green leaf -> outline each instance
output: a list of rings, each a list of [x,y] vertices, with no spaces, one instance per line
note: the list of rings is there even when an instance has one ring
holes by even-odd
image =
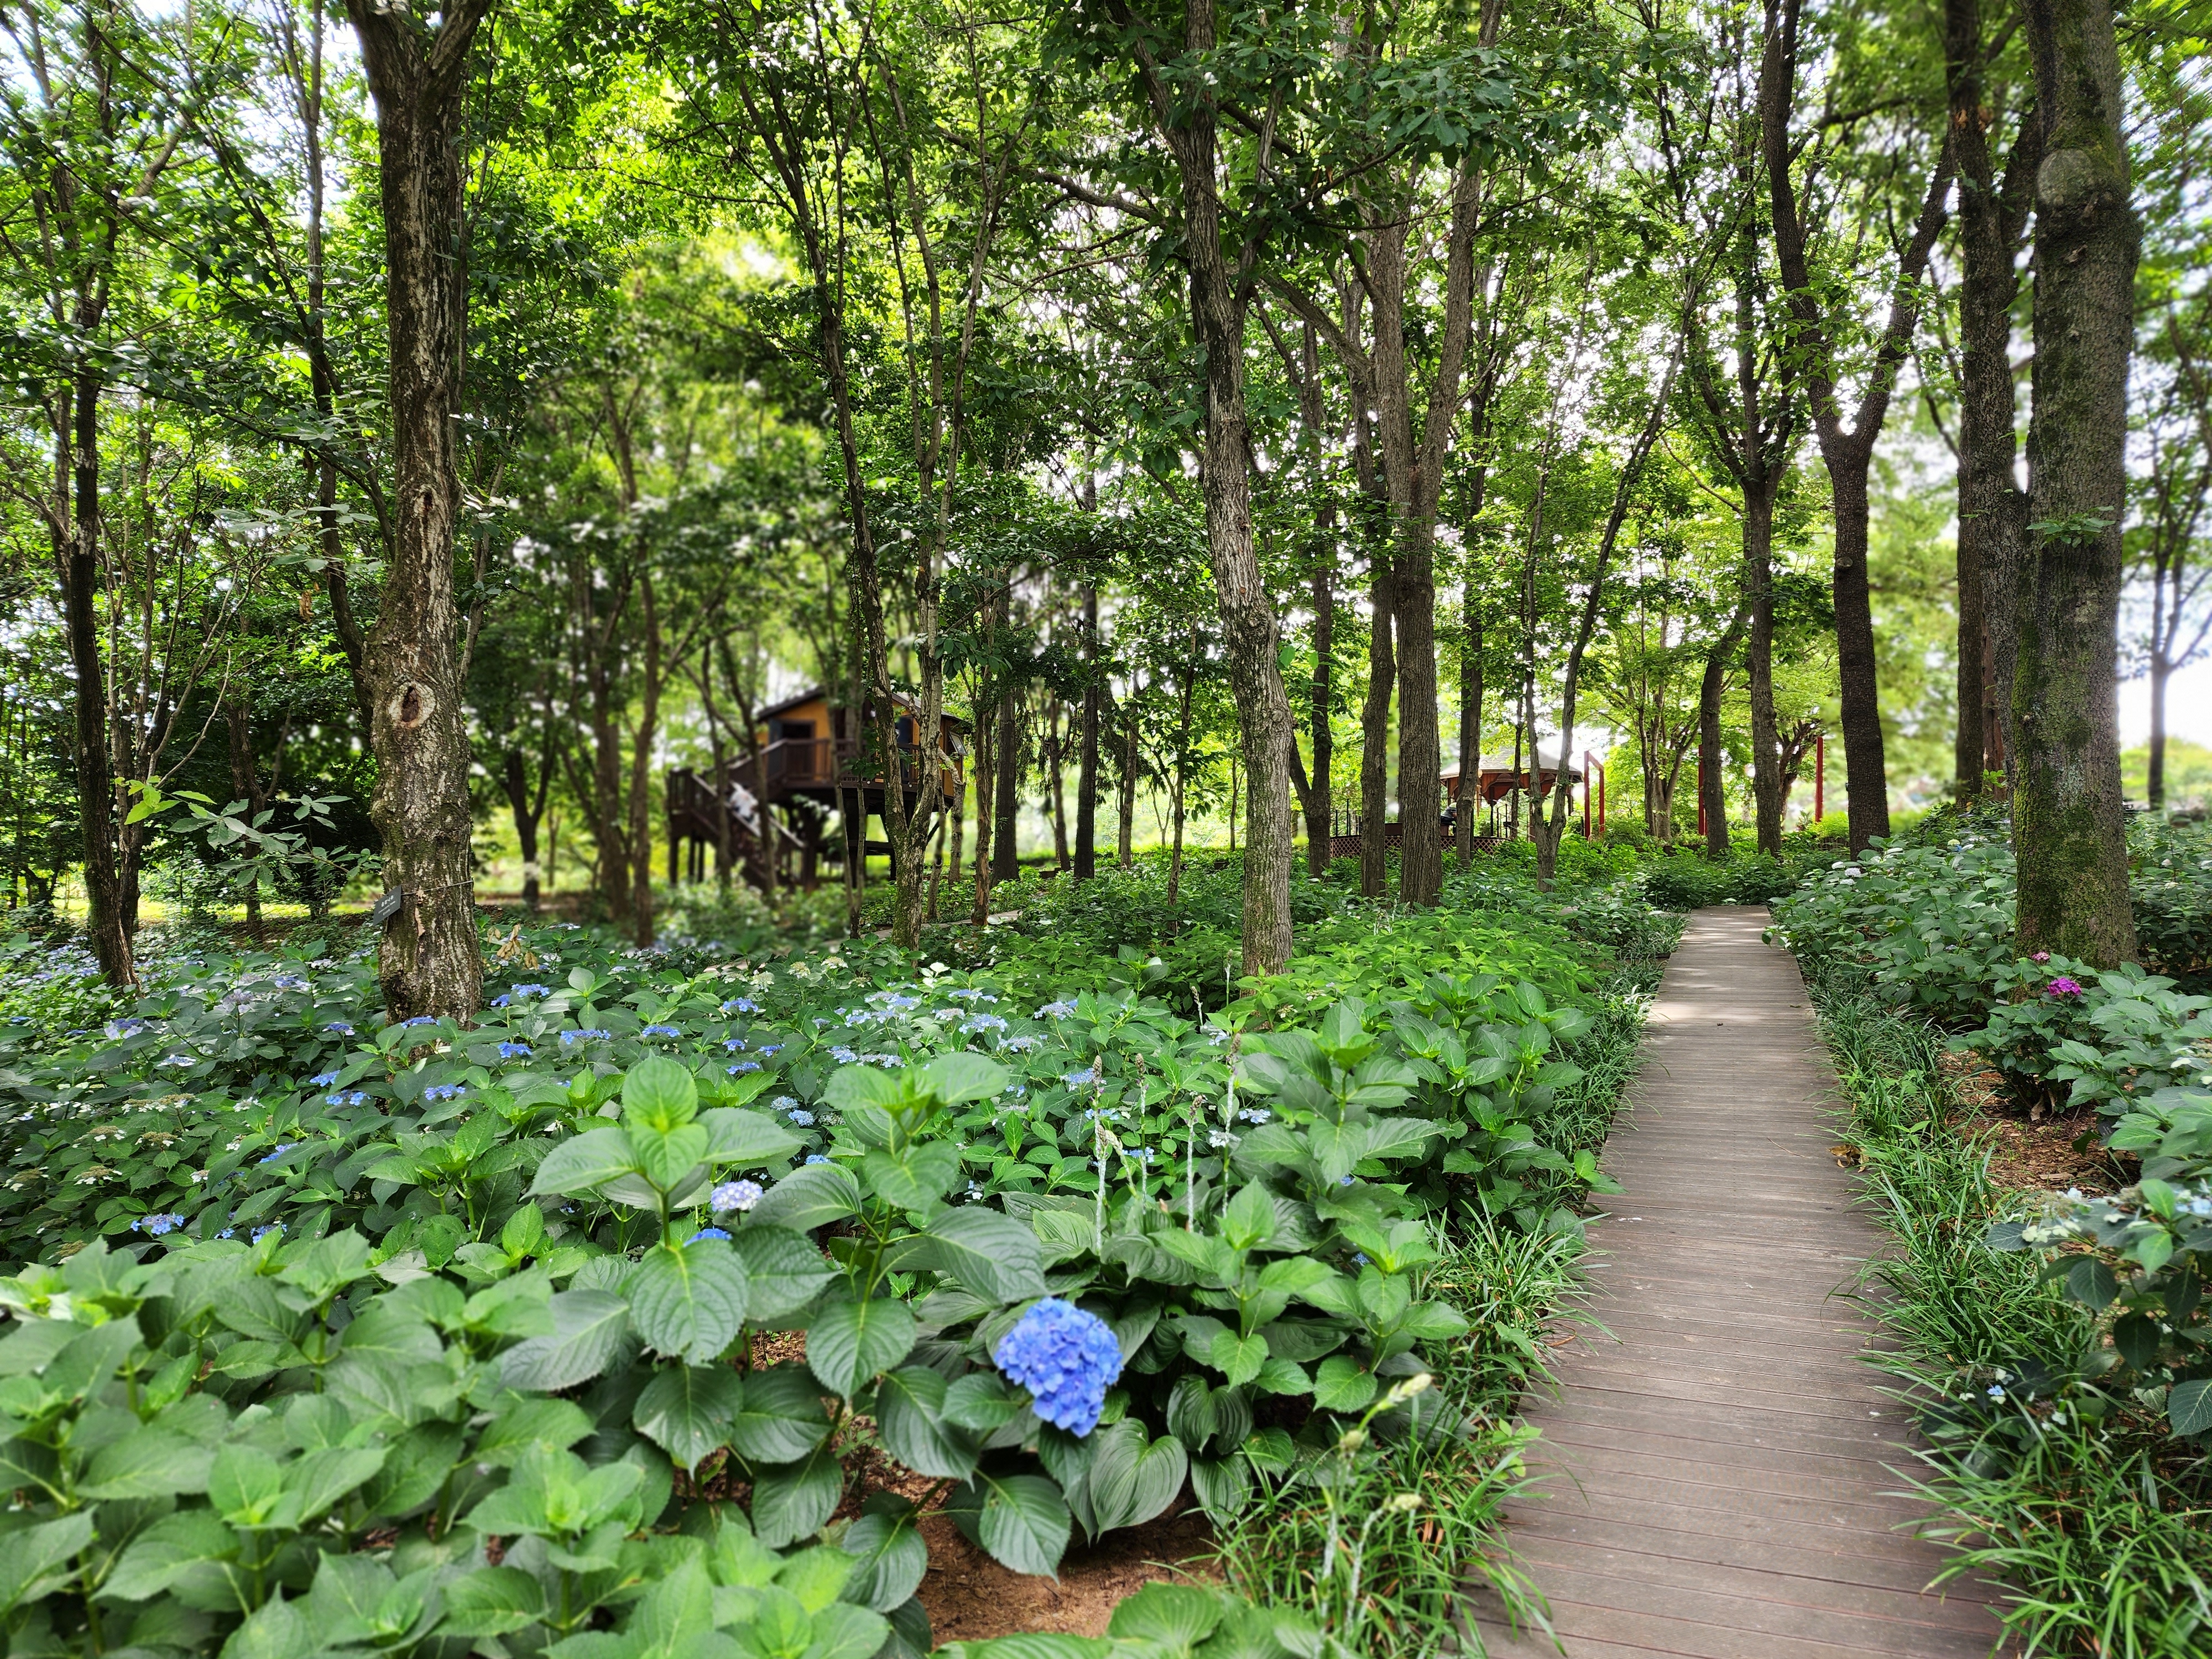
[[[878,1612],[851,1604],[834,1604],[813,1613],[805,1659],[870,1659],[882,1651],[891,1632],[890,1623]]]
[[[848,1399],[880,1372],[898,1364],[912,1349],[918,1332],[915,1318],[904,1302],[893,1297],[876,1297],[863,1301],[841,1300],[830,1302],[817,1313],[806,1333],[806,1361],[818,1380],[832,1391]]]
[[[939,1054],[920,1067],[916,1075],[917,1084],[942,1103],[950,1106],[975,1100],[995,1099],[1007,1086],[1009,1073],[1004,1066],[966,1051]]]
[[[1241,1385],[1259,1376],[1269,1358],[1264,1339],[1257,1335],[1240,1338],[1232,1331],[1224,1330],[1213,1337],[1206,1353],[1206,1363],[1224,1373],[1231,1386]]]
[[[757,1223],[738,1229],[730,1243],[748,1271],[747,1316],[756,1324],[787,1317],[812,1302],[824,1285],[839,1276],[836,1267],[800,1233]]]
[[[2118,1294],[2118,1282],[2110,1267],[2101,1261],[2092,1257],[2085,1257],[2075,1261],[2064,1275],[2067,1295],[2094,1310],[2101,1310],[2111,1303]]]
[[[697,1122],[708,1133],[709,1143],[706,1156],[708,1162],[744,1166],[766,1165],[786,1158],[803,1143],[783,1124],[763,1113],[734,1108],[721,1108],[702,1113]]]
[[[729,1430],[744,1402],[744,1382],[726,1367],[681,1365],[659,1370],[639,1396],[633,1417],[635,1426],[688,1471],[726,1441]]]
[[[857,1564],[842,1592],[847,1599],[881,1613],[890,1613],[912,1597],[927,1572],[928,1550],[911,1510],[894,1514],[882,1510],[864,1514],[848,1528],[839,1541],[840,1547],[857,1558]]]
[[[482,1431],[473,1453],[473,1461],[497,1467],[510,1467],[531,1446],[542,1444],[567,1449],[594,1432],[593,1419],[574,1401],[508,1394],[498,1405],[496,1416]]]
[[[301,1522],[309,1521],[331,1509],[346,1496],[380,1472],[388,1454],[385,1446],[362,1448],[328,1447],[307,1452],[284,1468],[286,1493],[297,1499]]]
[[[832,1448],[824,1443],[802,1462],[757,1470],[750,1510],[754,1530],[760,1542],[769,1548],[781,1548],[817,1534],[831,1517],[843,1493],[843,1472]]]
[[[478,1569],[447,1582],[442,1591],[445,1613],[439,1633],[471,1638],[492,1637],[515,1631],[544,1617],[544,1594],[536,1578],[518,1568],[501,1566]]]
[[[729,1427],[729,1443],[742,1457],[757,1465],[790,1463],[808,1456],[827,1433],[830,1425],[818,1384],[804,1366],[792,1365],[757,1372],[744,1378],[744,1397]]]
[[[1264,1186],[1255,1182],[1246,1186],[1231,1200],[1224,1213],[1222,1235],[1232,1248],[1243,1251],[1267,1243],[1273,1237],[1275,1228],[1275,1213],[1272,1196]]]
[[[824,1103],[842,1114],[848,1115],[874,1109],[878,1112],[906,1097],[903,1081],[865,1063],[842,1066],[832,1074],[824,1091]]]
[[[631,1066],[624,1077],[621,1097],[625,1121],[665,1132],[690,1123],[697,1113],[698,1093],[696,1080],[686,1066],[663,1055],[647,1055]]]
[[[629,1324],[630,1310],[623,1297],[607,1291],[584,1290],[556,1293],[549,1305],[555,1322],[554,1334],[526,1339],[501,1356],[501,1378],[508,1388],[547,1392],[563,1390],[601,1374],[622,1346]]]
[[[94,1516],[89,1509],[26,1528],[0,1534],[0,1615],[27,1599],[34,1601],[53,1592],[70,1574],[69,1560],[93,1541]]]
[[[1069,1539],[1072,1522],[1066,1504],[1054,1483],[1040,1475],[996,1476],[980,1473],[973,1482],[957,1490],[946,1505],[963,1533],[1012,1571],[1038,1576],[1054,1576]]]
[[[624,1287],[635,1328],[647,1345],[659,1352],[702,1366],[717,1358],[737,1337],[745,1321],[749,1279],[744,1262],[723,1241],[707,1239],[684,1244],[665,1243],[650,1250],[626,1278]]]
[[[705,1162],[710,1138],[705,1127],[688,1121],[665,1132],[641,1124],[632,1127],[629,1133],[636,1154],[639,1170],[653,1187],[672,1193],[686,1183],[686,1179]]]
[[[927,1231],[933,1243],[929,1263],[965,1288],[1003,1304],[1046,1296],[1042,1249],[1033,1231],[1002,1212],[974,1204],[945,1210],[931,1221]]]
[[[1379,1389],[1374,1373],[1360,1367],[1353,1359],[1339,1354],[1322,1360],[1316,1371],[1314,1381],[1315,1403],[1321,1409],[1346,1413],[1362,1411],[1373,1400]]]
[[[143,1601],[161,1593],[188,1571],[202,1565],[229,1559],[235,1553],[236,1540],[232,1531],[208,1510],[192,1509],[176,1512],[160,1519],[129,1545],[100,1594],[104,1597]]]
[[[1097,1444],[1088,1475],[1089,1493],[1098,1533],[1142,1523],[1164,1511],[1181,1489],[1188,1469],[1188,1456],[1181,1442],[1170,1434],[1148,1441],[1143,1424],[1135,1417],[1128,1417],[1097,1431]]]
[[[872,1150],[865,1154],[861,1167],[867,1186],[878,1198],[908,1211],[927,1211],[956,1184],[961,1176],[960,1152],[949,1141],[936,1140],[910,1144],[900,1152]]]
[[[284,1506],[285,1475],[284,1468],[258,1449],[235,1443],[223,1448],[211,1466],[207,1489],[210,1504],[228,1522],[243,1528],[276,1524],[296,1526],[301,1512],[295,1507]]]
[[[163,1497],[204,1491],[214,1450],[149,1425],[101,1448],[94,1454],[77,1491],[82,1496],[102,1500]]]
[[[2202,1378],[2179,1382],[2170,1390],[2167,1401],[2167,1411],[2171,1430],[2176,1436],[2196,1436],[2212,1430],[2212,1378]]]
[[[940,1478],[966,1479],[973,1474],[980,1449],[975,1436],[945,1421],[942,1414],[948,1387],[942,1375],[927,1366],[904,1367],[884,1376],[878,1386],[876,1406],[879,1435],[893,1457],[917,1473]]]
[[[1111,1637],[1154,1641],[1176,1651],[1185,1651],[1209,1638],[1223,1617],[1223,1603],[1218,1593],[1191,1585],[1157,1582],[1146,1584],[1113,1610],[1107,1630]]]
[[[221,1650],[221,1659],[312,1659],[324,1650],[307,1616],[296,1603],[284,1601],[281,1586],[270,1600],[253,1613],[227,1640]]]
[[[860,1185],[850,1171],[834,1163],[805,1165],[776,1182],[756,1204],[749,1219],[750,1227],[765,1225],[802,1232],[858,1214],[861,1202]]]
[[[618,1127],[595,1128],[556,1146],[541,1164],[530,1189],[532,1195],[557,1195],[586,1191],[638,1169],[638,1160],[627,1135]]]

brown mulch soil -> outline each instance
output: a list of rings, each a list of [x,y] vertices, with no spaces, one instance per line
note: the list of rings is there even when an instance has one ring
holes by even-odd
[[[2023,1114],[2007,1094],[2000,1075],[1970,1054],[1947,1054],[1943,1063],[1965,1114],[1952,1120],[1954,1131],[1969,1137],[1989,1135],[1992,1140],[1991,1175],[2002,1187],[2021,1191],[2063,1191],[2075,1187],[2089,1194],[2112,1194],[2135,1179],[2131,1158],[2108,1152],[2099,1145],[2104,1125],[2094,1105],[2057,1113],[2039,1103]]]
[[[998,1564],[940,1516],[922,1523],[933,1564],[918,1593],[930,1617],[933,1641],[975,1640],[1024,1632],[1103,1636],[1114,1607],[1147,1583],[1175,1579],[1219,1580],[1219,1566],[1211,1553],[1212,1533],[1201,1513],[1194,1508],[1170,1514],[1145,1525],[1109,1534],[1092,1547],[1072,1542],[1055,1579],[1017,1574]]]

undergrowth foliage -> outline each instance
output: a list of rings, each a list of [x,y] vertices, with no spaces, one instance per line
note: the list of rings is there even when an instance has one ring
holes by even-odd
[[[1179,994],[1173,968],[1095,908],[1087,971],[1042,992],[1063,942],[993,927],[964,963],[855,944],[629,950],[559,924],[494,936],[483,1020],[381,1022],[363,955],[150,953],[143,995],[107,1005],[70,968],[24,951],[7,981],[0,1251],[21,1265],[0,1282],[0,1453],[18,1500],[0,1521],[0,1606],[12,1652],[734,1653],[850,1659],[927,1651],[921,1518],[939,1513],[1010,1569],[1049,1574],[1073,1543],[1145,1523],[1188,1492],[1221,1529],[1236,1595],[1163,1585],[1121,1609],[1112,1639],[1139,1650],[1244,1655],[1432,1651],[1460,1565],[1520,1588],[1480,1535],[1518,1477],[1520,1439],[1503,1421],[1581,1242],[1577,1214],[1640,1018],[1632,988],[1671,944],[1670,925],[1617,886],[1539,894],[1506,872],[1416,918],[1338,900],[1283,975]],[[919,1479],[896,1492],[861,1483],[866,1450]]]
[[[2171,1659],[2201,1654],[2212,1631],[2212,1462],[2203,1280],[2212,1250],[2211,1138],[2205,1134],[2212,1072],[2200,1018],[2205,1000],[2137,969],[2097,975],[2061,961],[2016,958],[2010,947],[2009,854],[1972,830],[1933,844],[1896,845],[1819,877],[1776,909],[1778,927],[1804,964],[1850,1099],[1849,1130],[1876,1215],[1899,1247],[1875,1271],[1888,1289],[1879,1310],[1908,1340],[1887,1359],[1931,1446],[1921,1486],[1942,1514],[1931,1529],[1954,1546],[1944,1580],[1989,1574],[2008,1584],[2002,1615],[2026,1652]],[[1964,1134],[1944,1057],[1955,1048],[1978,1051],[2001,1069],[2021,1103],[2095,1103],[2108,1146],[2142,1159],[2142,1179],[2112,1199],[2008,1191],[1991,1177],[1989,1145]],[[2166,871],[2162,830],[2138,841],[2138,908],[2149,869]]]

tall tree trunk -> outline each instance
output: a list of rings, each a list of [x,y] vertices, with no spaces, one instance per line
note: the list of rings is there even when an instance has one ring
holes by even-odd
[[[1455,842],[1462,868],[1471,868],[1474,854],[1475,822],[1480,798],[1480,751],[1484,692],[1484,626],[1481,603],[1474,573],[1470,569],[1464,594],[1465,634],[1461,662],[1460,774],[1455,811]]]
[[[1052,832],[1054,839],[1055,869],[1064,873],[1070,868],[1070,855],[1063,774],[1063,749],[1060,705],[1055,701],[1051,704],[1046,747]]]
[[[402,900],[382,929],[378,969],[389,1017],[396,1021],[426,1013],[467,1018],[481,1003],[482,958],[469,854],[472,825],[453,577],[453,544],[462,501],[458,453],[466,299],[463,245],[461,143],[471,45],[492,0],[453,0],[428,36],[412,16],[362,0],[346,0],[378,115],[380,195],[384,228],[395,522],[376,623],[365,645],[363,677],[372,703],[372,746],[379,774],[370,813],[382,836],[386,886]]]
[[[644,663],[638,719],[632,744],[628,805],[629,860],[634,882],[629,908],[634,941],[641,948],[651,948],[655,939],[651,799],[651,763],[657,736],[662,680],[659,621],[653,582],[649,573],[641,573],[637,582],[644,638]]]
[[[1947,140],[1935,161],[1917,220],[1898,258],[1887,314],[1851,425],[1844,424],[1833,341],[1836,325],[1814,287],[1792,170],[1796,154],[1790,135],[1802,0],[1768,0],[1759,94],[1761,139],[1776,249],[1792,316],[1793,346],[1804,353],[1803,378],[1825,465],[1830,474],[1835,526],[1832,592],[1836,614],[1841,725],[1850,782],[1850,846],[1855,854],[1890,832],[1886,770],[1868,568],[1868,476],[1874,448],[1917,320],[1922,281],[1930,251],[1942,229],[1954,161],[1953,147]]]
[[[82,831],[89,943],[108,985],[120,988],[137,983],[131,939],[134,919],[125,904],[107,704],[107,676],[99,645],[102,525],[99,414],[101,383],[95,370],[82,366],[72,380],[57,450],[58,472],[66,466],[71,504],[67,514],[58,515],[57,556],[62,568],[64,628],[72,678],[72,744]],[[88,307],[80,302],[80,320]]]
[[[1396,609],[1389,544],[1377,543],[1371,560],[1369,676],[1362,714],[1360,890],[1364,896],[1382,897],[1388,894],[1388,869],[1385,829],[1388,819],[1389,726],[1395,674],[1392,634]]]
[[[2000,184],[1990,155],[1984,70],[1986,51],[1978,0],[1945,0],[1945,42],[1951,139],[1958,165],[1962,278],[1957,542],[1959,599],[1959,730],[1954,752],[1954,786],[1962,800],[1978,795],[1984,772],[2005,765],[2004,722],[2013,678],[2012,586],[2025,534],[2027,498],[2017,484],[2015,391],[2011,354],[2013,308],[2019,291],[2018,255],[2042,152],[2042,124],[2033,109],[2025,112]]]
[[[2036,72],[2045,147],[2035,192],[2034,359],[2028,441],[2028,539],[2013,594],[2016,648],[2011,718],[2019,949],[2065,953],[2106,968],[2135,957],[2116,724],[2116,657],[2126,495],[2127,382],[2133,335],[2133,287],[2140,231],[2131,210],[2120,74],[2110,0],[2025,0],[2022,8]]]
[[[1187,781],[1194,696],[1199,666],[1195,658],[1196,638],[1191,641],[1194,656],[1183,672],[1176,735],[1175,768],[1171,795],[1171,845],[1167,902],[1171,909],[1178,902],[1183,857]]]
[[[1774,488],[1779,483],[1778,475],[1746,490],[1742,534],[1746,580],[1751,599],[1747,659],[1757,845],[1760,851],[1778,857],[1781,851],[1784,790],[1780,775],[1779,735],[1774,705],[1772,681],[1774,627],[1772,552]]]
[[[1097,796],[1099,781],[1101,703],[1098,592],[1095,583],[1083,589],[1082,641],[1085,674],[1081,705],[1073,875],[1076,881],[1091,880],[1096,874]],[[1095,508],[1095,477],[1086,474],[1084,499],[1087,507]]]
[[[1139,762],[1139,732],[1135,682],[1133,678],[1129,701],[1126,711],[1120,759],[1121,771],[1117,802],[1117,863],[1124,870],[1132,867],[1133,858],[1133,824]]]
[[[1255,241],[1233,251],[1224,246],[1215,108],[1207,100],[1193,102],[1170,87],[1149,44],[1124,4],[1115,7],[1139,66],[1154,125],[1177,167],[1192,327],[1204,361],[1204,431],[1200,481],[1217,601],[1223,623],[1227,673],[1237,709],[1242,746],[1249,771],[1248,849],[1243,866],[1243,967],[1247,975],[1273,974],[1289,958],[1292,933],[1289,893],[1293,849],[1290,770],[1294,725],[1279,664],[1279,627],[1255,548],[1243,362],[1250,267],[1261,251]],[[1214,0],[1188,0],[1184,15],[1184,41],[1191,52],[1210,54],[1218,46]]]
[[[980,928],[987,923],[993,872],[992,823],[994,811],[994,791],[998,757],[994,721],[980,712],[976,725],[975,777],[975,844],[974,853],[974,898],[971,914],[971,924]],[[988,633],[989,623],[988,611],[985,626]]]
[[[2171,670],[2162,652],[2153,652],[2149,665],[2149,729],[2147,769],[2147,797],[2149,806],[2155,811],[2163,808],[2166,799],[2165,775],[2167,741],[2166,700]]]
[[[1021,776],[1022,742],[1018,696],[1009,688],[1000,698],[997,717],[995,801],[992,848],[992,875],[994,882],[1017,880],[1019,874],[1017,842]]]
[[[1721,706],[1729,663],[1742,639],[1749,617],[1748,596],[1740,603],[1727,629],[1709,651],[1701,681],[1698,709],[1699,805],[1705,820],[1706,855],[1716,861],[1726,860],[1729,848],[1724,787],[1726,756],[1722,739]]]
[[[538,833],[544,810],[550,766],[544,769],[534,798],[527,779],[526,759],[519,744],[507,748],[503,759],[501,787],[510,805],[523,871],[521,897],[526,914],[536,915],[540,908],[541,894]]]

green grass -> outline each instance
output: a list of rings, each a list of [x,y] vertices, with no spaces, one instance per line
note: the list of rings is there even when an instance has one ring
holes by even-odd
[[[1990,1222],[2017,1212],[2021,1202],[1991,1178],[1988,1147],[1945,1127],[1955,1107],[1940,1066],[1942,1034],[1874,1000],[1862,981],[1814,985],[1814,1000],[1850,1099],[1846,1133],[1862,1152],[1867,1204],[1897,1249],[1872,1271],[1882,1293],[1869,1300],[1905,1340],[1882,1360],[1933,1443],[1917,1486],[1938,1511],[1923,1530],[1953,1552],[1938,1582],[1994,1577],[2008,1586],[1999,1613],[2022,1656],[2096,1654],[2106,1659],[2203,1659],[2212,1649],[2212,1473],[2163,1433],[2160,1418],[2130,1396],[2112,1397],[2073,1375],[2072,1360],[2102,1339],[2088,1313],[2039,1280],[2032,1255],[1992,1252],[1982,1243]]]

